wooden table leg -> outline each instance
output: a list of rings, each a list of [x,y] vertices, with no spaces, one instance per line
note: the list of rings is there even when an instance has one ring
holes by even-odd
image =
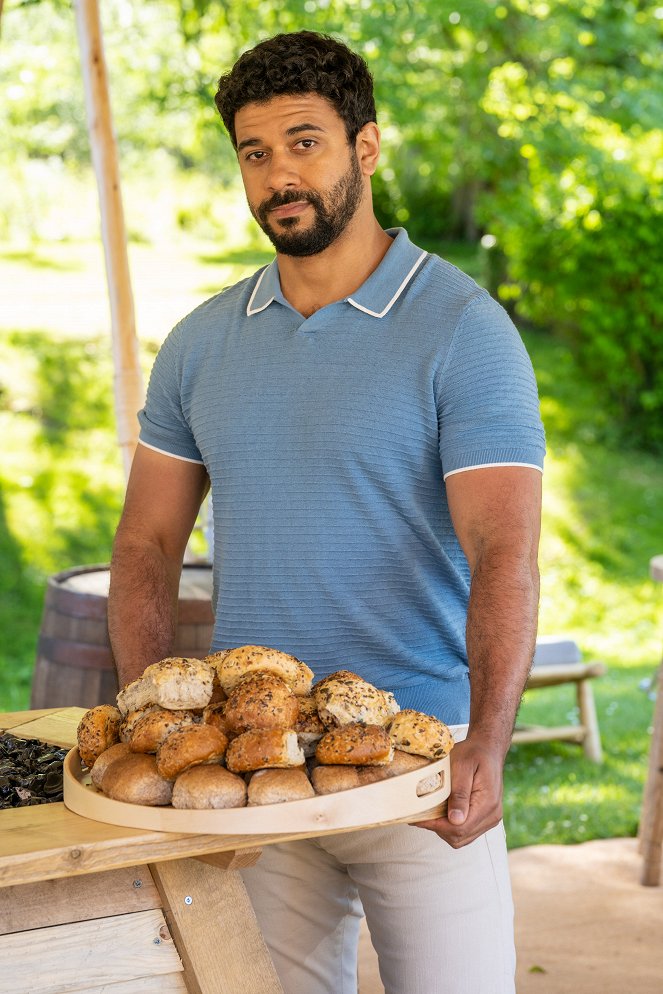
[[[656,886],[660,883],[663,837],[663,662],[659,670],[653,722],[653,731],[650,749],[648,775],[644,793],[640,829],[640,840],[639,847],[644,859],[641,881],[644,886]]]
[[[204,864],[195,859],[181,859],[150,865],[150,871],[162,899],[164,914],[184,967],[184,978],[189,994],[284,994],[258,926],[257,921],[239,873],[235,870],[225,870]]]
[[[653,682],[656,689],[656,700],[653,719],[653,732],[650,748],[648,774],[644,792],[639,832],[639,848],[644,860],[641,883],[646,886],[656,886],[660,883],[661,867],[661,852],[663,844],[663,659],[657,671],[657,679]],[[663,555],[657,555],[650,560],[650,574],[653,580],[663,583]]]

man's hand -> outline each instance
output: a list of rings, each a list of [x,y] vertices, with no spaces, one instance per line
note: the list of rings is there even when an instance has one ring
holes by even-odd
[[[502,781],[503,759],[500,750],[495,751],[483,742],[469,737],[455,745],[451,753],[451,793],[449,797],[447,817],[415,823],[419,827],[433,831],[454,848],[459,848],[473,841],[497,824],[502,816]]]

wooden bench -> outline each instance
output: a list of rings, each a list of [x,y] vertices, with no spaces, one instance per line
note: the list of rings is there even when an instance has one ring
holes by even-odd
[[[569,638],[550,636],[538,637],[532,669],[525,688],[526,692],[533,690],[569,683],[575,685],[579,716],[577,723],[560,726],[516,726],[512,739],[513,744],[561,740],[580,743],[587,758],[599,764],[603,759],[599,727],[591,684],[591,680],[606,673],[605,665],[600,662],[583,663],[580,650],[576,642]]]

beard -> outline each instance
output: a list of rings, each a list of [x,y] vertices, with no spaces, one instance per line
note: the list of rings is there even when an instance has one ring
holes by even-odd
[[[255,207],[249,205],[254,218],[280,254],[299,257],[311,256],[322,252],[340,236],[355,214],[363,196],[363,179],[356,154],[352,149],[350,165],[346,172],[324,197],[311,190],[294,190],[274,195]],[[301,201],[305,201],[311,204],[315,212],[313,222],[304,230],[298,230],[301,223],[300,217],[283,218],[279,222],[279,230],[275,230],[269,220],[269,212],[274,208]]]

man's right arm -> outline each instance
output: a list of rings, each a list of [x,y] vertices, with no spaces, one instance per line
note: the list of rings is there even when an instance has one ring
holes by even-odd
[[[130,475],[123,513],[114,541],[108,607],[108,626],[120,687],[141,675],[146,666],[171,654],[176,630],[179,582],[184,552],[202,501],[208,489],[208,478],[204,465],[175,458],[138,444]]]

